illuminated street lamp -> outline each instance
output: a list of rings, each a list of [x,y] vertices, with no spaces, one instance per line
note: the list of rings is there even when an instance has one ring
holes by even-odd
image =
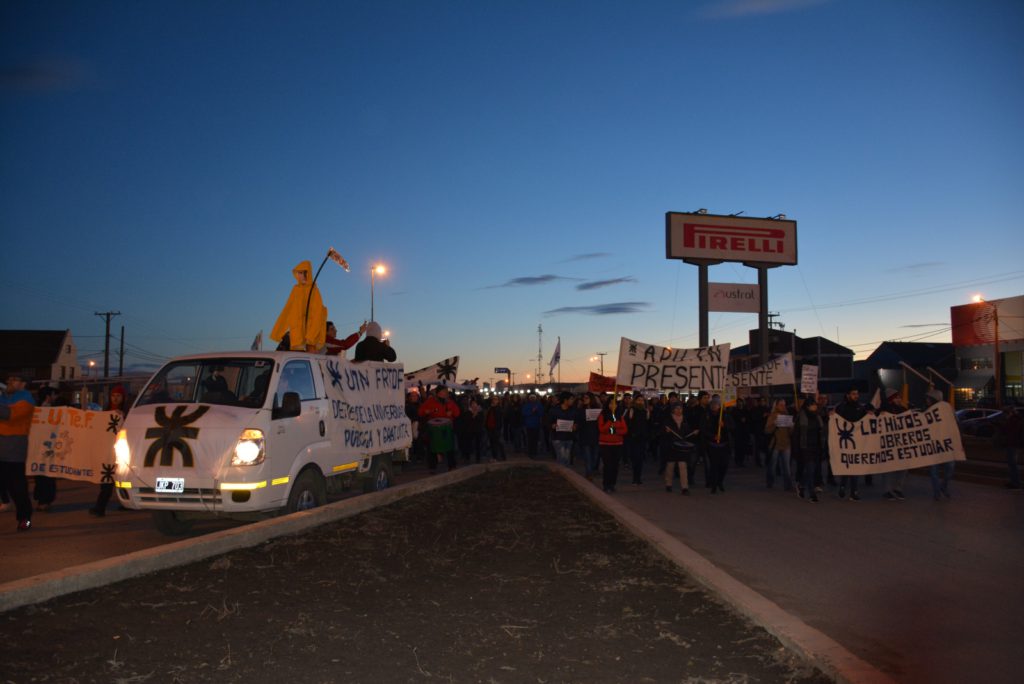
[[[374,322],[374,287],[375,275],[384,275],[387,271],[386,267],[382,264],[379,263],[371,267],[371,316],[370,320]]]

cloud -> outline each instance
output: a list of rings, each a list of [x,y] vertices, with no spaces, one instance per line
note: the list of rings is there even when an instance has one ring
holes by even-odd
[[[61,58],[49,58],[23,64],[0,67],[0,90],[5,91],[40,92],[65,92],[79,90],[91,85],[95,80],[92,68],[80,60]]]
[[[619,302],[606,304],[587,306],[576,306],[562,307],[544,312],[544,316],[555,316],[565,314],[610,315],[618,314],[639,313],[650,307],[650,303],[646,302]]]
[[[541,285],[553,282],[565,280],[575,281],[580,279],[576,278],[572,278],[550,274],[544,275],[513,278],[500,285],[495,285],[487,286],[481,289],[490,289]]]
[[[562,263],[595,259],[611,256],[611,253],[605,252],[597,252],[595,253],[587,253],[574,255],[562,261]]]
[[[701,15],[710,19],[733,19],[776,14],[797,11],[824,4],[833,0],[720,0],[701,9]]]
[[[946,267],[946,262],[919,262],[886,269],[885,273],[905,273],[909,271],[916,272],[922,272]]]
[[[623,277],[619,278],[585,282],[576,286],[576,289],[582,291],[592,290],[623,283],[636,282],[636,279],[632,277]]]

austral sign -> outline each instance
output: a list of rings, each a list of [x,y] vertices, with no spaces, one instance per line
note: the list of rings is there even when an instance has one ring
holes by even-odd
[[[739,262],[751,264],[797,265],[797,234],[795,221],[782,219],[764,219],[704,214],[668,212],[666,216],[666,257],[670,259],[703,260],[714,262]]]

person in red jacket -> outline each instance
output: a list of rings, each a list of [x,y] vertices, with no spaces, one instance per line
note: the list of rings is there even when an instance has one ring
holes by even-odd
[[[419,416],[427,420],[430,436],[428,464],[431,473],[435,473],[437,464],[441,459],[442,453],[446,458],[449,471],[456,467],[456,456],[454,446],[454,439],[453,422],[460,414],[460,410],[456,402],[449,398],[449,389],[442,385],[437,388],[436,392],[425,400],[420,406],[418,412]]]
[[[325,346],[322,351],[327,355],[335,355],[344,356],[343,352],[352,347],[358,342],[360,337],[365,333],[368,324],[364,321],[358,330],[342,340],[338,338],[338,330],[332,321],[328,321],[326,325],[326,331]]]
[[[603,467],[603,474],[602,483],[604,492],[613,493],[617,482],[618,470],[625,435],[627,431],[627,425],[623,416],[624,411],[620,410],[614,395],[598,417],[598,431],[599,451]]]

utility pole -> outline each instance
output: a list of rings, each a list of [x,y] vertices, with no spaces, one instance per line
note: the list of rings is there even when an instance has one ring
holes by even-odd
[[[537,333],[538,331],[538,345],[537,368],[535,379],[538,387],[542,379],[542,371],[541,373],[542,365],[542,336],[543,332],[542,325],[538,323]]]
[[[608,353],[604,352],[597,352],[596,354],[600,359],[600,374],[604,377],[604,366],[603,364],[604,356]]]
[[[124,344],[125,328],[122,324],[121,328],[120,343],[119,366],[118,377],[123,377],[124,361]]]
[[[109,363],[110,341],[110,321],[112,317],[121,315],[119,311],[110,311],[106,312],[95,312],[96,315],[105,319],[105,338],[104,361],[104,378],[109,377]]]

